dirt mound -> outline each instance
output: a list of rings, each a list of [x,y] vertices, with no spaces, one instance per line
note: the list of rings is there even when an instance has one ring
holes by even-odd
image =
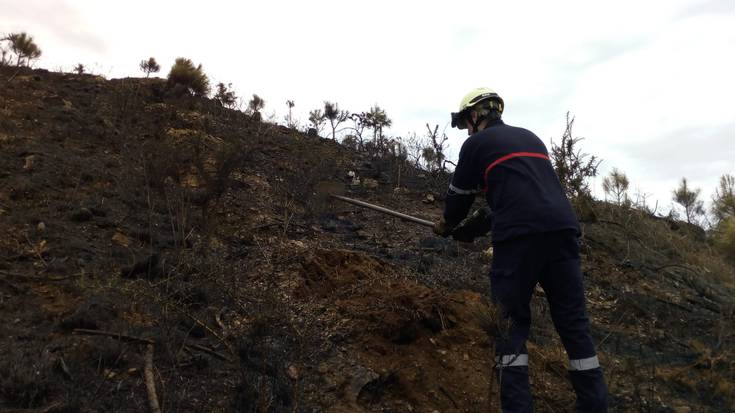
[[[403,275],[399,269],[379,259],[360,253],[342,250],[318,250],[303,261],[301,274],[304,280],[300,296],[305,299],[318,300],[327,312],[327,319],[335,322],[328,330],[328,334],[342,346],[356,365],[346,369],[336,369],[327,362],[323,371],[330,381],[337,400],[332,411],[399,411],[478,411],[488,408],[488,381],[478,377],[490,378],[492,354],[486,329],[493,321],[491,310],[480,294],[467,291],[447,293],[427,287]]]

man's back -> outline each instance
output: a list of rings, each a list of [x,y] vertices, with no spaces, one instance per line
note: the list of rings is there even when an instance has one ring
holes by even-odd
[[[456,188],[474,189],[479,187],[483,189],[488,203],[493,213],[493,241],[497,242],[523,235],[568,229],[578,230],[578,222],[549,160],[546,147],[536,135],[525,129],[506,125],[498,120],[483,130],[470,136],[462,146],[459,162],[452,184]]]

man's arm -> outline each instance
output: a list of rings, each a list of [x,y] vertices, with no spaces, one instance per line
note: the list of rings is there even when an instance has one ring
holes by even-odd
[[[474,164],[474,148],[469,138],[463,145],[460,151],[459,159],[446,196],[443,219],[440,225],[444,227],[436,231],[439,235],[448,236],[455,227],[467,216],[474,201],[476,194],[480,192],[479,187],[480,176],[476,173],[476,168]]]

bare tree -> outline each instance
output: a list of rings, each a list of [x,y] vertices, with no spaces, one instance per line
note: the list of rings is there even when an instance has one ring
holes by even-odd
[[[139,66],[142,71],[146,74],[146,78],[150,77],[150,73],[156,73],[160,71],[160,66],[157,62],[154,57],[151,57],[147,60],[141,60]]]
[[[293,119],[292,110],[292,109],[295,105],[295,102],[292,100],[288,100],[287,99],[286,104],[288,108],[288,113],[286,117],[286,121],[287,127],[291,128],[295,128],[296,125]]]
[[[422,149],[422,155],[426,163],[429,170],[434,171],[444,171],[446,158],[445,152],[446,148],[446,144],[448,140],[448,136],[444,133],[438,135],[438,124],[432,129],[428,123],[426,124],[427,132],[428,145]]]
[[[404,144],[406,148],[407,154],[407,159],[410,161],[414,168],[418,169],[422,169],[422,160],[424,159],[422,155],[423,151],[426,146],[426,142],[424,138],[419,136],[416,132],[412,132],[408,137],[404,139]]]
[[[338,104],[336,103],[325,101],[324,104],[324,115],[325,119],[329,121],[332,131],[332,137],[336,142],[336,135],[337,127],[342,123],[349,117],[349,113],[346,111],[340,110]]]
[[[16,66],[20,66],[23,64],[30,67],[30,62],[40,57],[42,53],[41,50],[34,41],[32,36],[28,35],[25,31],[20,33],[12,33],[2,39],[4,41],[8,41],[10,49],[17,56]],[[3,53],[3,59],[5,59],[5,53]]]
[[[609,175],[604,178],[602,184],[604,192],[607,198],[608,195],[612,196],[616,204],[621,206],[625,204],[627,206],[630,202],[627,192],[629,187],[629,181],[625,173],[621,172],[617,168],[613,168]]]
[[[360,150],[365,150],[365,143],[364,139],[363,134],[365,130],[368,126],[367,113],[362,112],[360,113],[354,113],[350,114],[349,119],[353,121],[353,126],[348,128],[352,131],[351,135],[354,139],[356,148]]]
[[[315,130],[317,135],[319,135],[323,128],[326,121],[325,117],[321,109],[315,109],[309,112],[309,118],[310,126]]]
[[[0,44],[0,67],[5,66],[10,64],[10,57],[8,56],[9,52],[1,43]],[[0,38],[0,42],[3,40],[4,39]]]
[[[601,162],[596,156],[583,153],[579,147],[579,142],[584,138],[577,138],[573,136],[573,128],[574,118],[567,112],[566,119],[566,128],[563,134],[560,145],[555,145],[552,139],[550,157],[558,177],[566,193],[569,198],[578,198],[580,197],[591,198],[591,194],[589,188],[588,179],[596,176],[598,167]]]
[[[684,208],[686,218],[688,223],[693,224],[697,224],[698,218],[704,214],[703,201],[699,200],[699,196],[701,191],[699,188],[691,189],[688,184],[686,178],[682,178],[678,188],[673,191],[673,200]]]

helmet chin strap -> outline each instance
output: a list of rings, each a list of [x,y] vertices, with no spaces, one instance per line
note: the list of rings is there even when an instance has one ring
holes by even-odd
[[[479,130],[479,126],[485,119],[485,117],[481,117],[478,115],[476,120],[473,120],[471,116],[468,120],[474,132],[478,132]]]

